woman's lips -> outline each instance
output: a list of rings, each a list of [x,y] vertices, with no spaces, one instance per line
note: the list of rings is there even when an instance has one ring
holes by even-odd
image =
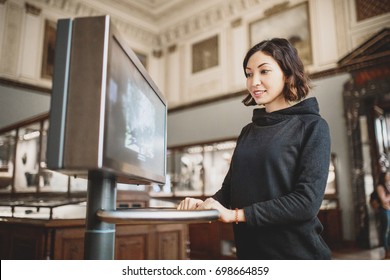
[[[259,97],[263,95],[266,91],[267,90],[255,90],[257,91],[253,91],[254,98],[255,97]]]

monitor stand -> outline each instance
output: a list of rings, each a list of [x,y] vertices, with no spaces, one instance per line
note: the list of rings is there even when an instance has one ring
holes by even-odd
[[[99,219],[96,214],[98,210],[109,210],[114,211],[116,208],[116,178],[114,175],[101,171],[89,170],[88,174],[87,201],[86,224],[84,250],[84,258],[87,260],[114,260],[115,236],[115,224],[104,222]]]

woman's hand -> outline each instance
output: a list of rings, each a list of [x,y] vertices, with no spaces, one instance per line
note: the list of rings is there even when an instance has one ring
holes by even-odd
[[[216,200],[212,198],[208,198],[195,209],[199,210],[203,210],[214,209],[218,210],[220,214],[219,219],[221,221],[225,223],[231,223],[235,221],[235,210],[231,210],[226,208],[223,206]]]
[[[186,198],[180,202],[177,208],[177,210],[193,210],[197,209],[198,206],[202,203],[203,203],[203,200],[199,199],[197,199],[186,197],[188,198]]]
[[[178,204],[177,210],[204,210],[213,209],[218,210],[220,214],[219,219],[220,221],[226,223],[241,222],[245,222],[245,215],[243,209],[235,210],[231,210],[226,208],[222,205],[216,200],[212,198],[209,198],[204,201],[197,199],[187,197]]]

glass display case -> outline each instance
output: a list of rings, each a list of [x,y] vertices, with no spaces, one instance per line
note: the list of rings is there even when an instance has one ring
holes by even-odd
[[[156,187],[152,189],[152,195],[163,194],[176,197],[184,197],[188,196],[197,197],[207,197],[212,195],[221,188],[224,179],[228,171],[230,163],[236,144],[236,139],[229,139],[216,142],[169,148],[168,153],[167,165],[168,181],[166,185],[162,187]],[[330,162],[328,178],[325,194],[321,209],[339,209],[337,177],[337,159],[336,155],[332,153]]]
[[[14,154],[15,148],[16,130],[13,129],[2,134],[0,134],[0,191],[9,191],[11,188],[13,180],[14,168]]]
[[[39,175],[40,167],[40,156],[41,122],[35,122],[18,128],[18,136],[16,139],[15,170],[15,174],[14,185],[15,191],[34,192],[36,191],[38,186],[44,186]]]
[[[87,188],[87,180],[68,176],[48,169],[46,163],[47,137],[47,132],[49,127],[48,114],[42,115],[22,122],[0,130],[0,193],[7,194],[18,194],[22,193],[26,194],[45,193],[64,193],[81,191],[85,192]]]
[[[169,180],[168,184],[169,188],[165,184],[165,191],[169,192],[174,196],[182,197],[185,196],[209,196],[214,194],[221,186],[229,167],[231,158],[236,144],[235,139],[223,140],[225,141],[207,143],[188,146],[171,148],[168,150],[167,163],[167,171]]]

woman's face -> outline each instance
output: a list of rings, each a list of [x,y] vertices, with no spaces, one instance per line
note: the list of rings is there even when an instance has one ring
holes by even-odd
[[[270,56],[260,51],[258,51],[249,58],[245,71],[247,76],[247,88],[255,102],[259,105],[264,105],[267,112],[270,112],[283,109],[288,107],[291,105],[284,99],[283,92],[285,84],[285,76],[282,70],[276,61]]]

